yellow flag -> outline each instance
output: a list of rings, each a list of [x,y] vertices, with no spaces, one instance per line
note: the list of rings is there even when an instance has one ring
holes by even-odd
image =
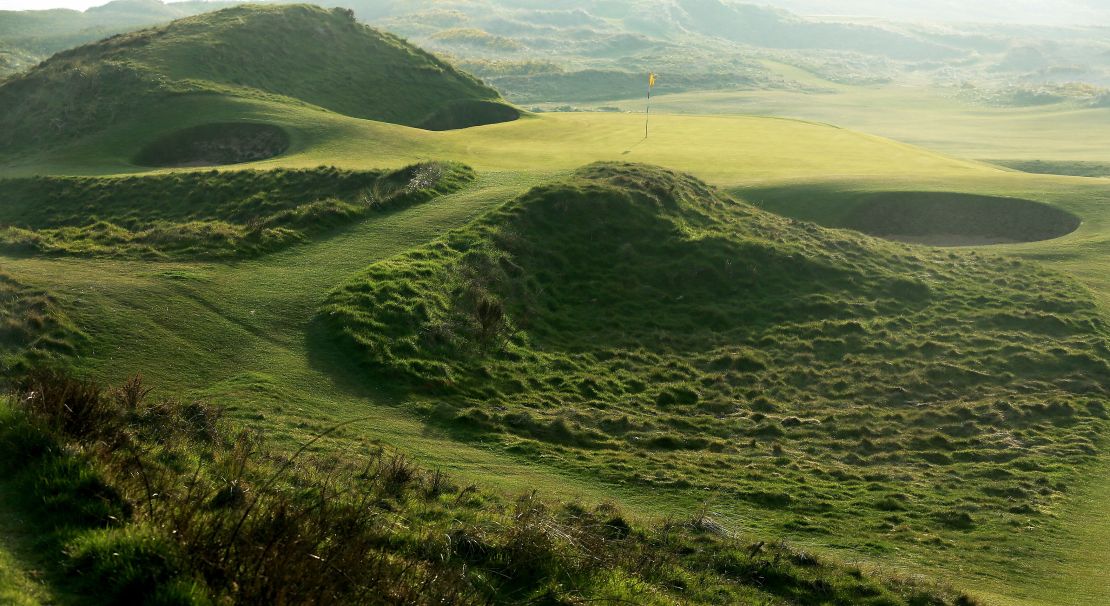
[[[655,84],[656,80],[656,75],[653,73],[649,73],[649,88],[653,88]]]

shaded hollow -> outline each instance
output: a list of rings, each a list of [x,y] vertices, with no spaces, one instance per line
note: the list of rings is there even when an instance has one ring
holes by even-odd
[[[474,100],[460,100],[443,105],[417,125],[422,129],[438,131],[452,130],[513,121],[521,116],[520,111],[511,105],[494,101]]]
[[[883,192],[871,196],[855,207],[845,219],[842,226],[887,239],[936,246],[983,245],[1041,241],[1064,236],[1076,230],[1082,221],[1076,216],[1050,205],[1022,199],[939,192]]]
[[[147,145],[135,156],[134,163],[145,166],[171,167],[224,165],[262,160],[274,157],[286,151],[290,142],[287,133],[280,128],[269,124],[245,123],[212,123],[182,129],[164,136]]]

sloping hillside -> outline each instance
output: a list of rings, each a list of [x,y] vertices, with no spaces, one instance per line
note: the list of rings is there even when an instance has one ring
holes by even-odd
[[[338,338],[378,376],[406,378],[412,389],[433,399],[424,413],[462,435],[497,436],[511,451],[656,491],[700,489],[755,507],[757,517],[792,533],[841,536],[837,543],[875,552],[1005,542],[1013,527],[1046,518],[1074,478],[1069,473],[1095,457],[1108,414],[1107,326],[1080,287],[1038,267],[1007,259],[906,247],[777,217],[728,198],[690,177],[640,165],[599,164],[585,168],[570,180],[535,189],[478,223],[414,252],[372,266],[333,293],[321,315]],[[860,545],[853,542],[863,529],[887,528],[880,540],[869,529]]]
[[[61,143],[104,130],[138,110],[156,105],[170,96],[207,95],[250,97],[277,97],[292,103],[306,103],[351,116],[414,126],[444,129],[515,119],[517,111],[501,103],[495,91],[396,37],[357,23],[349,11],[330,10],[304,5],[240,6],[176,21],[166,26],[117,36],[65,52],[0,85],[0,154]],[[174,116],[176,123],[188,117]]]

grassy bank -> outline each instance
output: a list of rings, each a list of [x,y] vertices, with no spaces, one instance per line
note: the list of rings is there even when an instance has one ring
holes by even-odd
[[[314,449],[315,438],[291,455],[270,450],[264,438],[254,432],[229,432],[218,410],[202,403],[153,398],[139,376],[109,390],[54,374],[38,374],[25,381],[18,397],[0,408],[0,442],[6,452],[5,471],[22,496],[3,503],[4,512],[18,511],[40,530],[38,548],[60,559],[54,578],[85,603],[197,604],[236,602],[451,604],[606,601],[643,603],[866,604],[972,604],[967,596],[889,576],[877,577],[777,544],[735,536],[706,514],[644,526],[626,518],[615,505],[544,501],[533,493],[507,500],[455,482],[440,472],[420,469],[402,455],[379,450],[336,456]]]

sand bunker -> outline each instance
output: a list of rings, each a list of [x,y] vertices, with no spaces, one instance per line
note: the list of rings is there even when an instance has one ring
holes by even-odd
[[[289,148],[289,138],[285,131],[273,125],[253,123],[216,123],[196,126],[176,131],[149,144],[140,151],[135,158],[134,163],[145,166],[172,167],[227,165],[268,159],[284,153]]]
[[[926,192],[884,192],[873,195],[854,208],[843,224],[847,227],[886,239],[935,246],[968,246],[1032,242],[1057,238],[1075,231],[1080,225],[1080,218],[1056,207],[1028,200],[954,193]]]

